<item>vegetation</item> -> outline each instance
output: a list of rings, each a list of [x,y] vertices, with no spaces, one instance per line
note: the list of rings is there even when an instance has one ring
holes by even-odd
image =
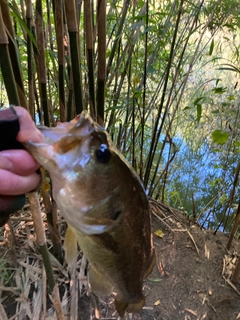
[[[103,120],[115,143],[136,170],[150,196],[184,210],[204,227],[230,232],[235,218],[239,214],[240,128],[239,60],[240,40],[239,36],[240,20],[239,8],[234,0],[156,1],[129,0],[108,2],[84,0],[84,2],[54,0],[50,1],[1,1],[0,23],[1,107],[11,104],[20,104],[27,108],[37,123],[54,126],[60,121],[70,120],[74,115],[86,109],[99,121]]]

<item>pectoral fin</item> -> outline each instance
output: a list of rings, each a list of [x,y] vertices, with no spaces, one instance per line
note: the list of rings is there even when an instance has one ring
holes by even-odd
[[[77,254],[77,237],[72,229],[68,226],[65,236],[64,242],[65,258],[68,265],[70,268],[75,262],[76,264]]]
[[[111,283],[105,274],[103,274],[96,270],[94,267],[90,266],[89,272],[88,276],[92,291],[98,296],[106,296],[111,294],[113,290],[113,287]]]
[[[75,209],[75,208],[71,210],[71,217],[70,215],[66,216],[64,214],[65,219],[67,220],[69,224],[73,225],[75,228],[80,230],[84,233],[88,235],[99,234],[110,231],[113,228],[118,225],[119,222],[122,216],[121,211],[116,210],[110,213],[109,212],[109,216],[103,216],[102,218],[100,214],[98,214],[98,210],[102,210],[102,208],[96,207],[98,208],[94,208],[88,211],[83,213],[82,214],[80,210]]]
[[[102,246],[106,249],[113,252],[113,253],[118,254],[119,252],[119,247],[117,243],[111,235],[105,232],[101,234],[96,234],[91,236],[91,237],[98,245]]]
[[[113,191],[112,190],[111,195],[110,195],[100,201],[91,208],[91,209],[84,213],[84,217],[89,218],[102,220],[106,220],[109,224],[113,224],[119,222],[121,219],[126,205],[119,202],[113,199],[116,198],[119,191],[117,186]]]

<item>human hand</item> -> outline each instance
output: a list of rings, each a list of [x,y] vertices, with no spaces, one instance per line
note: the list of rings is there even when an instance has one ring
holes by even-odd
[[[19,195],[24,193],[29,192],[36,188],[40,182],[40,176],[35,172],[40,166],[32,156],[25,150],[5,150],[0,152],[0,195]],[[17,135],[16,140],[21,143],[22,143],[30,139],[35,142],[41,142],[45,140],[39,130],[37,129],[28,112],[24,108],[20,107],[13,107],[16,113],[19,118],[18,121],[19,121],[20,129]]]

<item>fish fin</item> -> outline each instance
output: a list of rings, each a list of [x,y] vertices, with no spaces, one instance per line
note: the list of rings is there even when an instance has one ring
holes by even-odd
[[[110,282],[106,275],[101,273],[98,271],[92,266],[90,266],[88,276],[90,285],[91,285],[92,292],[98,296],[107,296],[111,294],[113,290],[113,286]]]
[[[108,250],[113,252],[114,253],[118,254],[119,252],[119,247],[117,243],[114,239],[109,233],[105,232],[101,234],[96,234],[91,236],[91,237],[94,241],[102,246],[102,245]]]
[[[68,226],[65,236],[64,242],[65,258],[68,265],[70,268],[75,262],[76,264],[77,252],[77,237],[72,229]]]
[[[83,137],[87,136],[90,134],[95,131],[98,127],[98,126],[89,115],[87,112],[88,111],[83,111],[78,117],[76,120],[78,120],[77,121],[73,127],[69,130],[69,134],[78,135],[76,136]],[[74,123],[73,121],[72,123]]]
[[[85,214],[86,215],[81,218],[81,222],[79,218],[77,222],[76,220],[76,226],[83,232],[88,235],[99,234],[105,233],[105,232],[110,230],[114,228],[119,222],[117,219],[117,221],[113,220],[107,218],[89,217]],[[114,214],[117,216],[118,215],[118,211]]]
[[[147,266],[145,271],[144,278],[145,279],[150,275],[156,262],[156,257],[154,248],[152,248],[150,258],[149,258]]]
[[[116,223],[113,221],[109,219],[103,218],[97,218],[85,216],[83,216],[81,220],[82,228],[81,230],[85,233],[88,234],[100,234],[113,228]]]
[[[125,301],[119,300],[117,296],[115,299],[115,305],[116,309],[120,316],[121,317],[123,317],[125,313],[125,311],[131,313],[136,313],[140,312],[145,304],[145,298],[143,295],[139,300],[133,303],[129,303]]]

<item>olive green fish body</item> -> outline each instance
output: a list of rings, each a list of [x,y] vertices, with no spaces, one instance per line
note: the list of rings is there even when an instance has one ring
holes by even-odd
[[[138,312],[142,309],[145,300],[142,291],[143,280],[152,270],[154,263],[155,256],[152,242],[150,220],[150,210],[148,200],[142,185],[136,173],[128,164],[124,158],[114,146],[107,132],[96,124],[84,111],[75,123],[69,124],[68,128],[64,127],[61,133],[61,128],[55,129],[43,129],[43,133],[46,138],[47,144],[38,144],[27,141],[26,146],[31,153],[50,173],[53,189],[53,196],[62,214],[76,238],[83,252],[90,262],[89,278],[92,289],[97,295],[109,295],[114,288],[117,293],[115,301],[116,309],[122,317],[125,311],[132,312]],[[69,243],[66,247],[71,247],[71,237],[65,235]],[[51,131],[57,134],[52,136]]]

